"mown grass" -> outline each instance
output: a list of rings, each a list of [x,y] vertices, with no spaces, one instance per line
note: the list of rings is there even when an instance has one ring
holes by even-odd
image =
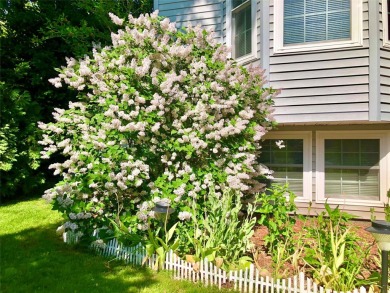
[[[95,255],[91,250],[81,250],[64,244],[61,238],[55,234],[55,229],[61,222],[60,214],[52,210],[46,202],[40,199],[35,199],[21,202],[10,203],[0,207],[0,292],[115,292],[220,292],[217,288],[204,287],[198,284],[170,279],[170,272],[161,272],[157,273],[145,268],[128,266],[118,261],[114,261]]]

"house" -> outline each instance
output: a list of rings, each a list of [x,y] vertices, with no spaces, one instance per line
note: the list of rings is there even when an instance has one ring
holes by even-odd
[[[269,133],[263,147],[262,160],[275,171],[275,181],[283,183],[287,182],[298,197],[296,201],[303,213],[307,209],[308,203],[312,201],[312,209],[323,210],[325,200],[361,217],[370,218],[370,211],[374,210],[378,219],[383,218],[383,206],[387,199],[386,194],[390,187],[390,1],[384,0],[154,0],[154,8],[180,26],[200,24],[205,28],[213,28],[219,41],[232,47],[232,57],[243,65],[254,64],[264,68],[271,86],[282,90],[275,100],[275,117],[279,124],[278,129]],[[285,148],[279,149],[275,146],[274,140],[284,140]]]

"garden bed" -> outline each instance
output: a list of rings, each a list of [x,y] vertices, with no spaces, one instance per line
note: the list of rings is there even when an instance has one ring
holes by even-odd
[[[352,220],[348,225],[352,227],[352,231],[353,231],[362,239],[362,243],[367,244],[372,244],[370,250],[370,254],[372,256],[368,258],[368,262],[366,264],[367,268],[371,271],[375,271],[380,272],[381,268],[380,267],[378,247],[376,244],[375,240],[371,233],[365,230],[367,228],[371,226],[371,222],[366,220]],[[266,253],[266,248],[264,244],[264,238],[268,233],[268,229],[264,226],[256,226],[254,236],[253,234],[252,240],[259,252],[255,261],[258,268],[261,268],[262,276],[273,276],[273,268],[271,256]],[[298,235],[303,232],[303,228],[309,223],[298,219],[294,226],[294,232]],[[286,266],[287,271],[290,272],[293,270],[291,264],[287,263]],[[302,263],[302,271],[304,271],[304,264]]]

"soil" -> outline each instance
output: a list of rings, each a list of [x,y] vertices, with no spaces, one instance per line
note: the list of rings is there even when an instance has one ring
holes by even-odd
[[[361,243],[365,246],[370,245],[370,256],[365,264],[366,269],[364,274],[366,278],[371,272],[376,271],[380,272],[380,267],[378,249],[372,234],[364,230],[371,225],[371,221],[355,220],[348,222],[351,228],[361,239]],[[274,275],[271,257],[266,253],[266,249],[264,245],[264,238],[268,232],[267,228],[263,226],[257,226],[252,240],[256,247],[255,248],[256,254],[254,255],[257,267],[259,268],[262,276],[272,276]],[[294,270],[291,263],[286,263],[283,267],[284,275],[282,271],[283,277],[288,277],[294,275]],[[303,226],[308,224],[308,222],[304,222],[300,220],[297,220],[294,226],[294,231],[297,236],[303,231]],[[304,262],[301,259],[299,263],[300,267],[300,271],[306,271]]]

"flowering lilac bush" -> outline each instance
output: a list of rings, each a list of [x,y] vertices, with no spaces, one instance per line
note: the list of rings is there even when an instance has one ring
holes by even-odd
[[[263,87],[263,72],[258,67],[243,68],[228,58],[226,47],[216,43],[212,33],[194,26],[179,31],[168,19],[161,20],[155,12],[151,15],[142,15],[136,19],[130,15],[127,22],[111,14],[111,18],[121,29],[116,33],[112,33],[112,47],[95,48],[92,56],[79,60],[69,58],[57,77],[49,81],[56,87],[61,87],[65,84],[79,91],[78,97],[79,101],[69,104],[69,109],[55,109],[54,116],[56,122],[39,125],[44,134],[41,142],[45,147],[41,157],[48,158],[58,151],[66,160],[50,165],[54,172],[64,179],[53,188],[46,191],[44,197],[53,202],[54,208],[64,213],[67,220],[65,228],[78,232],[79,236],[89,234],[94,228],[109,226],[111,220],[124,225],[132,234],[147,230],[154,217],[154,202],[162,200],[169,202],[176,211],[175,217],[184,220],[190,219],[188,204],[195,198],[200,206],[207,199],[208,189],[213,184],[218,195],[225,186],[248,195],[261,191],[263,185],[257,180],[267,172],[257,161],[262,136],[273,126],[271,97],[276,93],[271,89]]]

